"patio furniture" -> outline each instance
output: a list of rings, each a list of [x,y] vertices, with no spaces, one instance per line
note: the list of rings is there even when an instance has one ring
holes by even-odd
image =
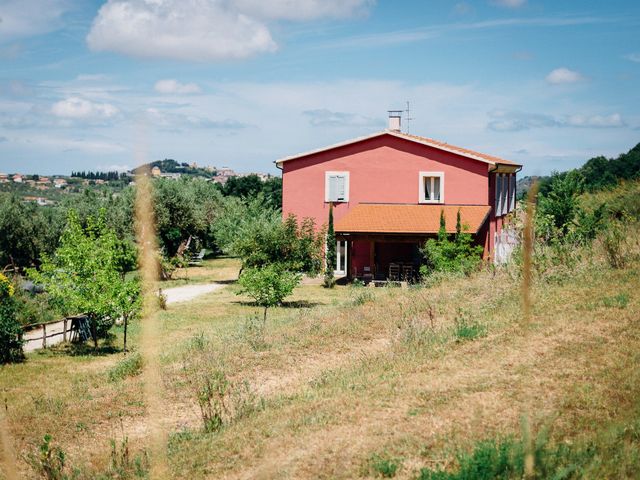
[[[406,264],[402,266],[402,280],[405,281],[411,281],[413,278],[413,273],[414,269],[413,265],[406,265]]]
[[[389,272],[388,279],[394,281],[398,281],[400,276],[400,265],[396,263],[392,263],[390,264],[389,265]]]

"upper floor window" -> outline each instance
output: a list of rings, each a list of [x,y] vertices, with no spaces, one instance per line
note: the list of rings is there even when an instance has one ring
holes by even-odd
[[[444,172],[420,172],[419,177],[419,203],[444,203]]]
[[[330,171],[325,173],[325,202],[349,202],[349,172],[344,172]]]

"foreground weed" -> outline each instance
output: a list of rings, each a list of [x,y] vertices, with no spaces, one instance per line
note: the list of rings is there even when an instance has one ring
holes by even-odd
[[[400,461],[396,459],[389,458],[378,454],[374,454],[370,459],[369,464],[370,470],[376,475],[385,478],[394,478],[400,466]]]
[[[198,335],[192,339],[183,355],[183,364],[181,372],[184,382],[190,389],[199,407],[204,429],[207,433],[219,431],[223,426],[249,414],[258,408],[259,404],[248,383],[240,379],[232,381],[228,376],[223,359],[218,352],[213,350],[203,335]]]
[[[65,469],[66,461],[66,455],[59,447],[53,444],[51,435],[45,435],[36,455],[32,455],[27,459],[31,465],[42,478],[49,480],[65,480],[70,478]]]
[[[477,321],[472,319],[468,311],[460,308],[455,319],[454,335],[458,341],[462,341],[473,340],[481,337],[486,336],[486,327]]]
[[[355,306],[359,306],[372,301],[375,296],[372,287],[365,287],[362,282],[354,282],[350,288],[350,298],[351,304]]]
[[[143,365],[142,356],[138,353],[132,353],[134,354],[128,355],[119,361],[109,370],[107,375],[109,380],[113,382],[121,381],[127,377],[135,376],[141,373]]]
[[[244,341],[255,351],[265,351],[269,346],[265,339],[265,328],[266,326],[264,320],[257,315],[253,315],[247,318],[241,326],[239,334],[240,339]]]
[[[603,305],[608,308],[617,308],[622,309],[626,308],[629,302],[629,295],[626,293],[621,293],[615,296],[605,297],[603,300]]]

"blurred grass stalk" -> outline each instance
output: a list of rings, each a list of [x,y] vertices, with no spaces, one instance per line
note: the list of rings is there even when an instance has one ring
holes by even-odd
[[[135,202],[136,230],[142,283],[143,303],[140,346],[144,362],[142,377],[144,388],[144,401],[147,411],[150,454],[150,479],[168,478],[167,455],[167,432],[162,420],[163,416],[163,398],[164,392],[160,369],[161,329],[157,313],[158,305],[156,290],[159,276],[158,254],[153,203],[153,194],[149,168],[136,174],[136,197]],[[145,157],[139,151],[138,157]],[[139,165],[146,163],[138,160]]]
[[[528,335],[530,327],[531,307],[532,258],[533,257],[534,225],[535,205],[538,189],[538,183],[534,182],[527,194],[526,214],[523,235],[523,262],[521,294],[522,296],[522,313],[521,318],[523,334]],[[526,407],[523,415],[522,426],[522,434],[526,449],[524,470],[525,478],[533,478],[535,471],[534,444],[531,426],[531,420],[530,409],[531,401],[525,402],[530,407]]]

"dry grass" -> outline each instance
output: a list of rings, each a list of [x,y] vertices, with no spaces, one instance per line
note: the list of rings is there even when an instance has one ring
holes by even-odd
[[[272,310],[257,344],[248,332],[246,320],[258,310],[237,294],[233,285],[160,313],[166,345],[163,361],[167,411],[165,420],[171,431],[169,462],[176,478],[349,478],[375,475],[369,466],[372,455],[399,460],[398,478],[414,478],[422,466],[453,466],[457,449],[471,448],[476,441],[498,435],[519,434],[522,409],[531,402],[533,431],[548,426],[554,441],[578,442],[598,437],[607,426],[633,414],[640,391],[638,371],[640,301],[638,262],[622,270],[612,270],[596,255],[581,261],[573,273],[533,279],[530,331],[525,339],[521,331],[519,282],[512,271],[483,272],[470,279],[450,279],[428,289],[373,289],[373,299],[360,305],[353,299],[363,291],[342,286],[330,291],[315,285],[300,286],[288,305]],[[52,352],[30,355],[26,363],[5,368],[0,383],[7,394],[9,424],[22,457],[48,432],[69,453],[71,463],[99,468],[107,461],[107,441],[124,434],[136,439],[146,434],[140,377],[131,377],[115,383],[105,380],[109,369],[121,355],[71,357]],[[231,379],[247,381],[261,399],[260,408],[214,433],[203,434],[196,404],[180,377],[180,359],[195,334],[207,336],[211,355],[220,359]],[[233,275],[230,260],[206,262],[207,281]],[[455,334],[460,317],[480,326],[487,335],[470,340]],[[624,307],[608,307],[604,300],[624,293],[629,298]],[[133,326],[132,343],[137,343],[137,329]],[[219,261],[223,273],[213,274]],[[23,473],[30,472],[22,462]]]

